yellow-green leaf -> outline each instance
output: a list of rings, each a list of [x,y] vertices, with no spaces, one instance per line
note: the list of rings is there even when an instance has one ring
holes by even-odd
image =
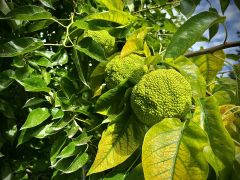
[[[123,25],[129,24],[130,22],[134,20],[134,17],[127,13],[126,12],[116,11],[111,10],[111,11],[104,12],[92,14],[88,16],[87,15],[87,20],[103,20],[117,23]]]
[[[98,0],[96,1],[102,4],[110,10],[118,10],[122,11],[124,7],[124,2],[123,4],[122,0]]]
[[[204,180],[207,179],[208,171],[208,166],[207,162],[204,157],[202,152],[204,148],[207,144],[207,137],[203,130],[196,124],[192,122],[188,122],[182,123],[179,119],[173,118],[167,118],[156,124],[149,130],[145,136],[143,144],[142,153],[142,163],[144,174],[146,180],[152,180],[167,179],[171,180],[178,179]]]
[[[221,50],[219,51],[217,51],[212,54],[207,54],[199,56],[195,58],[192,58],[192,61],[198,66],[200,71],[203,75],[207,83],[211,82],[216,76],[217,74],[222,68],[224,64],[225,56],[224,52]]]
[[[88,172],[88,175],[106,170],[116,166],[120,164],[125,161],[128,157],[130,157],[133,152],[138,148],[142,141],[144,133],[143,127],[140,123],[136,121],[135,117],[131,116],[130,118],[127,114],[127,116],[123,116],[121,120],[120,118],[116,123],[112,124],[103,132],[102,137],[98,145],[98,151],[93,164]]]
[[[135,51],[142,50],[143,48],[143,40],[138,38],[134,39],[131,39],[126,42],[121,51],[121,56],[122,58],[134,52]]]

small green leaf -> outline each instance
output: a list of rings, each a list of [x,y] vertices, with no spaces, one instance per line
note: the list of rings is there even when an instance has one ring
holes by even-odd
[[[51,24],[55,22],[51,20],[41,20],[37,21],[33,21],[26,25],[26,31],[29,33],[41,30],[45,28],[49,27],[50,23]]]
[[[190,17],[195,10],[196,6],[196,5],[193,0],[182,0],[180,3],[180,7],[181,11],[186,17]]]
[[[67,53],[65,49],[62,49],[59,51],[51,57],[52,65],[52,66],[61,65],[59,66],[66,64],[68,61],[68,57]]]
[[[240,1],[238,0],[234,0],[235,5],[237,6],[240,11]]]
[[[67,145],[66,145],[58,155],[57,158],[63,159],[64,158],[70,157],[76,155],[77,151],[75,143],[71,142]]]
[[[234,54],[226,54],[226,58],[236,61],[238,61],[240,59],[240,55]]]
[[[55,163],[57,159],[58,154],[59,154],[63,147],[65,143],[67,138],[66,138],[65,134],[64,136],[61,136],[56,139],[53,144],[51,148],[50,157],[50,159],[51,165],[55,164]]]
[[[142,169],[142,165],[141,163],[139,164],[127,175],[125,180],[145,180],[144,178],[143,167]]]
[[[209,29],[209,40],[211,40],[217,33],[219,28],[219,24],[216,24],[212,25]],[[218,11],[214,8],[209,8],[210,13],[211,12],[215,12],[214,13],[218,14]]]
[[[46,100],[44,99],[39,98],[35,97],[28,99],[23,107],[24,108],[32,106],[38,105],[44,102],[46,102]]]
[[[225,18],[226,17],[222,17],[215,13],[211,12],[202,12],[187,20],[177,31],[173,36],[171,41],[166,50],[165,57],[171,58],[175,58],[179,56],[184,54],[194,43],[198,41],[205,31],[213,25],[213,24],[220,23],[224,22]]]
[[[115,11],[111,10],[113,11],[102,12],[100,13],[92,14],[86,17],[88,21],[89,20],[103,20],[117,23],[121,25],[126,25],[133,21],[134,19],[134,17],[127,13],[122,11]]]
[[[98,145],[98,151],[93,164],[87,174],[88,175],[106,170],[116,166],[120,164],[125,161],[128,157],[130,157],[135,150],[139,147],[142,141],[142,139],[144,135],[144,126],[143,126],[136,120],[134,116],[129,117],[129,113],[128,115],[122,117],[122,119],[117,122],[110,125],[103,133],[100,141]]]
[[[51,111],[52,116],[52,120],[62,118],[64,116],[64,112],[60,109],[56,108],[53,108]]]
[[[65,173],[71,173],[76,171],[81,168],[87,163],[89,158],[88,154],[84,152],[83,154],[79,153],[78,156],[77,156],[74,158],[71,157],[69,158],[62,159],[56,163],[53,167]]]
[[[52,0],[40,0],[41,3],[45,6],[54,10],[56,9],[53,7]]]
[[[21,130],[24,129],[31,128],[36,126],[40,124],[46,120],[47,120],[50,115],[49,110],[46,108],[39,108],[32,110],[29,114],[26,121],[25,122],[21,128]]]
[[[179,119],[173,118],[167,118],[151,127],[145,136],[142,149],[142,163],[144,174],[145,180],[174,179],[207,179],[208,173],[208,164],[203,155],[203,149],[207,144],[207,137],[203,130],[196,124],[190,121],[182,123]]]
[[[43,46],[43,42],[40,40],[35,38],[27,37],[23,37],[25,38],[21,38],[10,41],[0,46],[0,57],[12,57],[21,55],[26,53],[31,52]]]
[[[46,82],[40,77],[36,76],[35,77],[31,77],[23,79],[22,81],[18,81],[25,89],[26,91],[37,92],[49,92],[52,90],[47,86]]]
[[[82,132],[79,136],[73,139],[73,142],[76,146],[80,146],[86,144],[91,140],[92,136],[88,136],[86,132]]]
[[[52,18],[52,17],[51,13],[47,11],[43,8],[38,6],[30,5],[25,5],[27,6],[22,6],[12,10],[12,11],[8,13],[4,19],[24,20],[35,20],[48,19]]]
[[[12,83],[14,80],[10,78],[13,74],[14,72],[11,70],[5,70],[7,71],[2,71],[0,74],[0,92],[5,89],[9,87]]]
[[[224,14],[226,10],[230,3],[230,0],[220,0],[221,9],[223,14]]]
[[[74,47],[73,52],[73,61],[75,65],[77,70],[78,76],[80,80],[86,87],[90,88],[85,78],[83,71],[81,60],[79,57],[77,49],[78,50],[80,49],[78,48],[82,49],[79,47],[80,48],[76,47],[76,50]]]

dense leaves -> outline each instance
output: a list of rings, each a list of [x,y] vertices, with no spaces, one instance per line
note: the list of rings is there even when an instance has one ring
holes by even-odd
[[[239,179],[240,158],[240,104],[239,55],[233,53],[227,54],[222,50],[187,58],[183,55],[198,41],[211,41],[218,32],[219,24],[224,22],[227,17],[221,16],[232,3],[228,1],[219,0],[222,12],[218,12],[213,3],[208,7],[209,11],[199,12],[200,0],[183,0],[179,1],[161,0],[144,1],[122,0],[41,0],[15,1],[0,0],[0,120],[0,179],[67,179],[71,180],[80,179],[142,180],[157,179]],[[120,61],[131,54],[143,58],[147,73],[160,69],[175,69],[191,84],[192,106],[185,116],[177,118],[167,117],[163,120],[155,119],[157,123],[152,126],[142,124],[133,111],[131,101],[132,91],[137,82],[125,78],[116,86],[111,88],[106,85],[106,65],[117,55]],[[148,107],[157,107],[151,99],[147,99],[145,85],[142,95]],[[159,98],[158,88],[164,88],[153,81],[156,91],[151,93],[151,98]],[[169,103],[167,97],[162,96],[164,106],[158,110],[165,111],[164,107]],[[175,87],[174,82],[165,81],[164,86]],[[179,97],[171,90],[172,101]],[[111,71],[118,75],[117,68],[113,67]],[[235,0],[235,5],[240,8],[239,1]],[[209,39],[204,35],[208,29]],[[155,113],[150,108],[147,113]],[[232,68],[231,63],[237,64]],[[139,79],[145,74],[141,73]]]

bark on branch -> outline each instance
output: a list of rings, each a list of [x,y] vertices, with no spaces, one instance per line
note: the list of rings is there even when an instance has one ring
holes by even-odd
[[[223,49],[234,47],[240,46],[240,41],[235,41],[237,42],[226,42],[222,44],[209,48],[202,50],[197,51],[189,52],[185,54],[184,55],[184,56],[189,57],[198,56],[203,54],[214,53],[216,51]]]

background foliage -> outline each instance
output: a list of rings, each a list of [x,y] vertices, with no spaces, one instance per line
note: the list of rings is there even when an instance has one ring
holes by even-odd
[[[229,64],[226,57],[238,61],[240,56],[234,54],[226,54],[221,50],[192,57],[183,56],[196,41],[209,41],[217,32],[218,26],[225,21],[225,17],[218,14],[214,6],[207,11],[191,16],[200,0],[133,0],[96,0],[38,0],[12,1],[0,0],[0,124],[0,179],[145,179],[180,179],[239,179],[240,161],[240,97],[240,69],[238,64],[234,66],[231,78],[223,76],[220,72],[225,63]],[[105,86],[105,66],[112,57],[117,54],[123,57],[135,52],[144,57],[146,64],[150,70],[162,68],[175,68],[191,83],[194,105],[184,121],[175,118],[165,119],[152,127],[147,127],[137,119],[130,106],[129,99],[133,85],[127,81],[123,81],[120,85],[111,89]],[[85,35],[90,30],[98,31],[105,30],[114,38],[115,44],[112,51],[108,51],[101,40]],[[223,14],[230,1],[220,1]],[[209,30],[209,40],[202,36],[205,30]],[[240,2],[235,0],[236,7],[240,8]]]

